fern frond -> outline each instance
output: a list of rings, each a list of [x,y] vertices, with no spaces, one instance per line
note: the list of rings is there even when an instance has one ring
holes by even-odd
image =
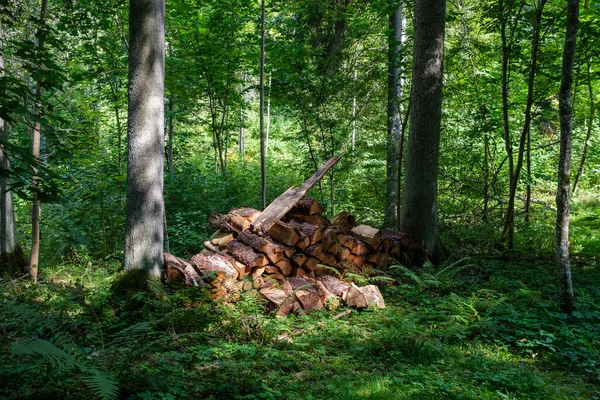
[[[468,264],[458,265],[461,263],[466,260],[470,260],[470,257],[464,257],[446,266],[436,273],[436,276],[443,276],[447,271],[451,271],[450,272],[447,277],[449,278],[451,277],[462,270],[467,267],[474,266],[474,264]]]
[[[423,286],[424,284],[421,278],[414,272],[402,265],[393,265],[389,268],[391,269],[395,269],[400,270],[403,274],[411,279],[420,286]]]
[[[60,368],[72,368],[76,367],[81,369],[82,365],[71,355],[67,353],[50,342],[42,339],[35,338],[31,339],[23,339],[13,344],[10,351],[15,355],[38,355],[54,366]]]
[[[322,264],[320,264],[316,265],[326,271],[331,272],[339,278],[341,278],[341,273],[334,267],[328,265]]]
[[[130,345],[134,345],[147,335],[148,332],[152,329],[152,325],[146,322],[142,322],[131,326],[121,331],[114,334],[110,342],[107,347],[110,348],[122,347],[126,347]]]
[[[343,277],[351,280],[358,284],[363,285],[368,283],[368,282],[367,278],[361,275],[349,272],[346,272]]]
[[[387,282],[393,282],[394,280],[393,278],[386,276],[376,275],[378,276],[373,276],[368,278],[368,281],[371,282],[377,283],[380,282],[380,283]]]
[[[117,381],[114,376],[106,372],[90,368],[83,371],[88,375],[83,376],[82,379],[90,389],[92,389],[98,397],[104,400],[114,400],[118,398],[119,387]]]
[[[118,382],[113,376],[106,372],[95,369],[96,368],[86,366],[80,362],[72,355],[59,348],[52,343],[42,339],[32,338],[34,339],[23,339],[13,344],[10,351],[15,355],[36,355],[41,357],[54,366],[60,368],[78,369],[86,375],[81,378],[96,394],[99,397],[106,400],[113,400],[118,398]]]

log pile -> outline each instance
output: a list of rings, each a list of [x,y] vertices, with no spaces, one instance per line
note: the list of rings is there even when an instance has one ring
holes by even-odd
[[[359,287],[336,278],[347,273],[364,274],[373,269],[380,269],[389,265],[395,260],[403,263],[418,247],[406,234],[378,229],[367,225],[357,225],[353,216],[344,211],[330,220],[323,215],[325,211],[316,199],[303,195],[313,186],[304,184],[301,188],[291,188],[261,212],[250,208],[239,208],[230,211],[226,214],[212,213],[208,221],[216,231],[209,240],[204,243],[205,249],[187,262],[165,252],[166,282],[176,281],[193,286],[205,285],[203,277],[211,277],[213,299],[234,300],[243,290],[256,290],[276,307],[278,315],[324,308],[335,308],[342,300],[349,306],[360,308],[372,305],[381,308],[386,306],[377,286],[371,285]],[[315,175],[323,172],[324,165]]]

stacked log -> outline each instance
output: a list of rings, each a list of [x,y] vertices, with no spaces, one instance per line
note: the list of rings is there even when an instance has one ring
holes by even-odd
[[[370,306],[385,308],[383,297],[376,286],[371,285],[360,288],[336,278],[349,272],[361,274],[390,265],[395,260],[402,262],[420,252],[425,252],[404,233],[382,230],[366,225],[357,225],[354,217],[347,212],[343,212],[330,219],[322,214],[326,211],[315,199],[305,195],[340,158],[333,157],[299,188],[291,187],[274,201],[262,212],[247,207],[230,210],[227,214],[211,213],[208,222],[217,231],[204,244],[206,248],[187,262],[169,254],[165,254],[166,282],[177,281],[188,285],[201,286],[205,279],[212,282],[212,298],[227,300],[235,299],[242,290],[255,290],[277,307],[277,314],[282,315],[301,310],[307,312],[314,309],[333,308],[343,300],[350,306],[360,308]]]
[[[253,223],[261,213],[251,208],[240,208],[232,210],[227,214],[212,213],[208,221],[217,230],[205,244],[206,249],[186,262],[166,253],[165,264],[169,281],[179,280],[188,285],[200,285],[202,276],[212,276],[213,298],[229,300],[242,290],[255,289],[277,307],[277,314],[282,315],[300,310],[308,311],[325,307],[333,308],[342,302],[357,308],[370,306],[385,307],[383,299],[377,287],[372,285],[360,288],[337,279],[347,272],[365,274],[374,269],[382,269],[396,261],[405,262],[408,252],[418,247],[408,236],[403,233],[381,230],[368,225],[356,224],[354,217],[345,211],[330,220],[322,214],[324,210],[314,198],[304,196],[278,221],[274,222],[262,235],[253,229]]]

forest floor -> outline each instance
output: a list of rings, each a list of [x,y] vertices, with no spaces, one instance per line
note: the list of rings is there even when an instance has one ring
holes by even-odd
[[[0,399],[87,399],[91,398],[160,399],[599,399],[600,391],[600,239],[582,235],[580,252],[573,257],[572,271],[576,298],[576,311],[570,316],[560,313],[557,304],[556,272],[552,255],[528,255],[523,252],[472,255],[437,268],[427,266],[415,271],[397,267],[390,270],[398,285],[383,287],[387,309],[355,311],[337,320],[331,319],[343,309],[277,318],[264,311],[264,305],[254,296],[245,296],[233,306],[208,302],[204,294],[193,289],[167,290],[156,284],[150,292],[136,293],[127,303],[110,294],[109,288],[116,275],[117,262],[99,263],[77,252],[63,265],[45,271],[37,288],[23,282],[0,281]],[[579,229],[598,232],[600,213],[579,213]],[[24,340],[33,336],[53,343]]]

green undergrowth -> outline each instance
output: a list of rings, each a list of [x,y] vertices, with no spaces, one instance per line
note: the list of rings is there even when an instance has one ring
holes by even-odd
[[[416,270],[398,266],[388,271],[398,284],[383,287],[387,309],[355,311],[334,321],[333,317],[344,309],[277,318],[264,310],[264,304],[257,296],[247,295],[234,305],[209,302],[205,293],[194,289],[171,290],[151,281],[147,290],[121,296],[115,295],[116,263],[71,262],[45,272],[38,287],[23,282],[3,280],[0,286],[0,399],[87,399],[91,398],[154,399],[600,399],[600,267],[592,262],[574,262],[573,271],[577,307],[571,317],[558,312],[553,259],[506,253],[451,261],[439,268],[427,264]]]

